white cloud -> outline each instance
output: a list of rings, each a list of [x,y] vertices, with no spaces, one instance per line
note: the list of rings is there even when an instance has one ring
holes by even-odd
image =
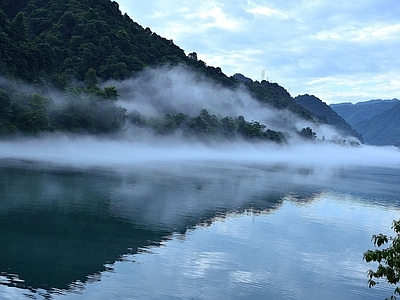
[[[390,72],[386,74],[365,74],[362,76],[358,75],[360,74],[354,75],[330,76],[322,78],[318,78],[312,79],[306,83],[310,92],[308,93],[313,94],[327,101],[332,103],[344,101],[358,102],[361,99],[374,99],[378,98],[370,95],[380,95],[379,98],[389,99],[393,98],[393,95],[398,94],[398,88],[400,85],[400,72],[394,73]],[[370,82],[374,82],[373,86]]]
[[[255,6],[247,10],[250,14],[251,13],[255,15],[258,15],[270,17],[273,17],[281,19],[285,19],[289,17],[284,11],[276,10],[278,9],[271,8],[267,6]]]
[[[210,7],[204,7],[200,12],[186,16],[190,19],[194,19],[196,23],[202,24],[204,21],[204,25],[199,26],[204,28],[219,27],[224,29],[231,30],[237,29],[239,27],[239,23],[233,19],[231,19],[223,12],[221,8],[215,5],[210,5]]]
[[[373,43],[387,41],[397,41],[400,33],[400,23],[391,25],[383,24],[377,23],[379,24],[370,25],[366,27],[360,28],[357,26],[342,26],[326,31],[320,31],[315,34],[315,38],[319,40],[324,40],[333,41],[331,40],[350,42],[366,42]]]

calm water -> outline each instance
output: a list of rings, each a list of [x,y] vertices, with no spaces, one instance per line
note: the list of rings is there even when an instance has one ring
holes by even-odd
[[[373,266],[362,261],[363,252],[373,247],[370,235],[381,232],[389,234],[392,220],[400,217],[400,172],[398,168],[324,167],[303,168],[283,165],[259,165],[219,162],[156,163],[118,168],[80,168],[7,160],[0,163],[0,299],[286,299],[382,299],[390,295],[392,288],[383,284],[372,289],[367,288],[366,271]]]

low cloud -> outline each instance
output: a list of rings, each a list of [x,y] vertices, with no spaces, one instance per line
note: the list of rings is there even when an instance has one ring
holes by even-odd
[[[175,162],[216,161],[237,164],[281,165],[315,167],[319,170],[347,166],[370,166],[399,168],[400,152],[397,147],[377,147],[373,146],[347,147],[329,143],[321,144],[307,143],[283,146],[265,143],[256,144],[239,142],[223,143],[208,145],[201,143],[186,143],[173,137],[162,139],[133,139],[101,138],[92,136],[51,134],[40,138],[22,139],[11,141],[0,141],[0,159],[8,161],[28,161],[63,166],[86,167],[129,168],[136,165],[145,165],[152,162]]]
[[[299,138],[295,139],[296,131],[311,125],[320,140],[324,136],[327,140],[337,134],[334,128],[326,125],[318,126],[301,119],[288,111],[275,109],[259,102],[252,98],[244,87],[233,89],[223,87],[181,66],[182,67],[166,67],[144,71],[140,76],[121,82],[113,81],[104,83],[104,86],[115,85],[121,96],[117,103],[130,111],[136,110],[146,116],[161,116],[166,113],[180,112],[194,116],[198,115],[201,109],[205,109],[219,117],[243,115],[248,121],[257,121],[271,129],[285,131],[293,135],[288,146],[264,142],[250,143],[239,139],[231,141],[218,141],[206,144],[192,139],[188,140],[178,135],[156,136],[149,129],[137,128],[129,123],[122,134],[97,136],[57,133],[46,134],[34,137],[0,141],[0,160],[18,160],[48,163],[58,165],[70,165],[78,167],[121,167],[153,162],[194,161],[223,161],[232,163],[261,164],[283,164],[303,166],[321,166],[334,167],[348,165],[385,166],[398,166],[400,155],[398,148],[388,148],[366,146],[356,147],[341,146],[327,142],[305,142]],[[67,101],[55,91],[49,91],[54,98],[60,97],[57,101]]]
[[[254,120],[266,125],[268,129],[292,131],[296,130],[295,121],[301,121],[299,118],[289,112],[275,109],[252,98],[244,87],[239,87],[235,89],[226,88],[208,80],[204,77],[189,70],[183,66],[170,68],[170,67],[159,68],[155,70],[147,70],[139,77],[121,82],[107,82],[106,85],[112,85],[116,86],[121,95],[118,104],[125,108],[129,111],[136,110],[141,114],[148,116],[164,115],[166,113],[172,113],[181,112],[193,116],[197,116],[202,109],[206,109],[210,114],[215,114],[218,118],[229,117],[237,117],[241,115],[248,121]],[[283,122],[288,119],[292,120],[291,123]]]

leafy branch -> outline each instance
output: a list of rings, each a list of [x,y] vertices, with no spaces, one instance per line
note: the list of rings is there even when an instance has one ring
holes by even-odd
[[[373,235],[371,239],[376,247],[380,248],[380,247],[388,244],[387,248],[368,250],[364,253],[363,258],[366,262],[378,262],[378,266],[376,270],[369,269],[367,273],[369,278],[368,281],[368,285],[370,288],[379,283],[376,279],[385,279],[390,284],[396,285],[400,282],[400,220],[394,220],[391,228],[393,229],[396,235],[393,237],[389,237],[381,233],[377,235]],[[400,288],[396,286],[396,287],[392,295],[388,299],[396,299],[396,294],[400,296]]]

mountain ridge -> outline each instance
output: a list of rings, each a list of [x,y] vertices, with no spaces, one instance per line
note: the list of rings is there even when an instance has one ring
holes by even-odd
[[[368,144],[381,146],[388,145],[393,145],[400,146],[400,100],[395,98],[386,100],[379,99],[375,99],[354,104],[342,103],[330,105],[334,111],[344,119],[363,136],[364,142]]]
[[[395,98],[390,100],[375,99],[362,102],[358,102],[354,104],[347,102],[343,103],[331,104],[330,107],[343,118],[351,125],[353,126],[362,121],[370,118],[377,114],[379,114],[391,108],[400,102],[398,99]]]
[[[317,117],[319,122],[323,124],[327,124],[335,126],[344,136],[353,136],[357,138],[362,142],[363,140],[361,134],[354,129],[328,105],[320,99],[313,95],[306,94],[304,95],[300,95],[294,98],[297,103],[302,106],[309,110]]]

